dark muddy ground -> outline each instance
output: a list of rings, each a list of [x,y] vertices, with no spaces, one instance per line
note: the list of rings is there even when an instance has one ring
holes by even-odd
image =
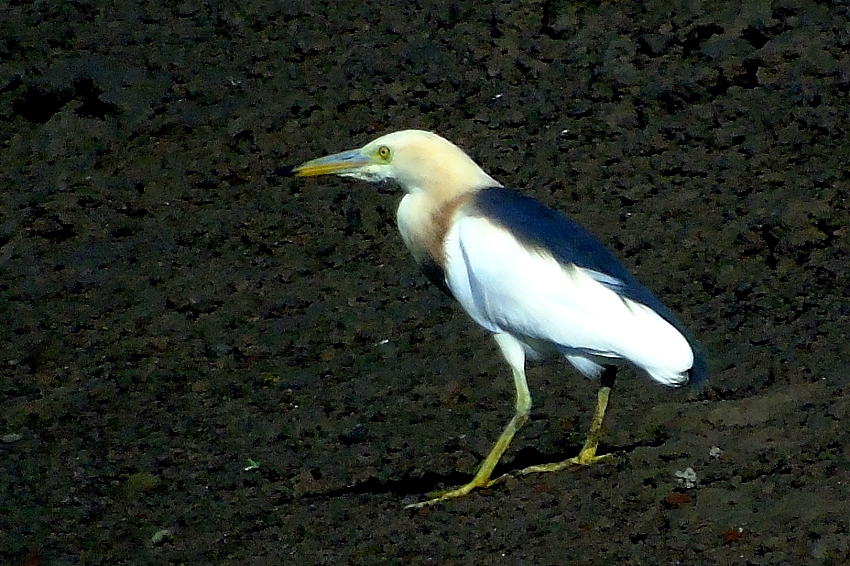
[[[260,1],[183,3],[13,0],[0,8],[0,310],[0,564],[47,564],[844,564],[850,561],[850,397],[848,197],[850,193],[850,16],[846,3],[781,0],[770,2],[376,2]],[[417,272],[394,229],[395,191],[342,180],[301,181],[268,176],[278,166],[359,145],[384,132],[413,127],[435,130],[467,149],[493,176],[568,212],[595,231],[693,330],[709,351],[713,389],[700,398],[654,386],[644,376],[625,371],[612,402],[605,447],[617,457],[589,469],[510,481],[494,489],[420,513],[402,510],[430,490],[468,480],[513,410],[511,379],[491,340]],[[560,362],[550,361],[529,371],[535,411],[503,461],[502,472],[576,454],[589,421],[596,388]],[[675,476],[690,467],[698,480],[688,489]]]

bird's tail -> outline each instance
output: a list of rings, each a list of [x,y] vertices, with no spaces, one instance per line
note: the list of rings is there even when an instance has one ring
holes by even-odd
[[[700,348],[692,344],[692,348],[694,356],[693,364],[691,368],[688,372],[689,376],[689,383],[692,389],[695,393],[699,393],[705,389],[708,385],[708,367]]]

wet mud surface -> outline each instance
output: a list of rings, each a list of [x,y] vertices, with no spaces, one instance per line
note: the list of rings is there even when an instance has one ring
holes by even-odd
[[[563,2],[559,0],[485,3],[185,2],[16,2],[0,9],[0,564],[25,564],[844,564],[850,561],[850,432],[848,197],[850,193],[850,13],[839,2]],[[336,179],[302,181],[269,176],[277,167],[362,144],[387,131],[411,127],[434,130],[465,148],[494,177],[570,214],[595,232],[696,333],[709,354],[712,388],[700,397],[663,389],[632,370],[623,372],[610,408],[604,447],[616,457],[587,469],[514,480],[455,502],[413,513],[402,508],[433,490],[467,481],[513,411],[511,378],[492,341],[417,272],[394,228],[397,190]],[[530,368],[533,414],[498,468],[503,472],[573,456],[582,444],[596,388],[558,360]]]

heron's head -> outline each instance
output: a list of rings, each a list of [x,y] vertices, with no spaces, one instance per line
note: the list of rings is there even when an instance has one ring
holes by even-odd
[[[287,174],[302,177],[334,174],[369,181],[395,180],[409,193],[424,191],[457,194],[487,187],[500,186],[459,148],[450,142],[434,133],[420,130],[404,130],[382,136],[360,148],[309,161],[286,170]]]

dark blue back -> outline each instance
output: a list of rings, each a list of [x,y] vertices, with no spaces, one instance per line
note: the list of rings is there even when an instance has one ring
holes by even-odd
[[[559,262],[566,265],[572,264],[601,273],[619,280],[623,285],[609,287],[620,295],[651,308],[687,337],[687,333],[671,311],[632,275],[624,265],[589,231],[565,215],[547,207],[535,199],[503,187],[492,187],[477,192],[470,204],[481,214],[506,228],[526,245],[546,250]],[[693,341],[688,339],[696,353],[691,378],[694,386],[706,380],[707,374],[705,363],[696,351]]]

